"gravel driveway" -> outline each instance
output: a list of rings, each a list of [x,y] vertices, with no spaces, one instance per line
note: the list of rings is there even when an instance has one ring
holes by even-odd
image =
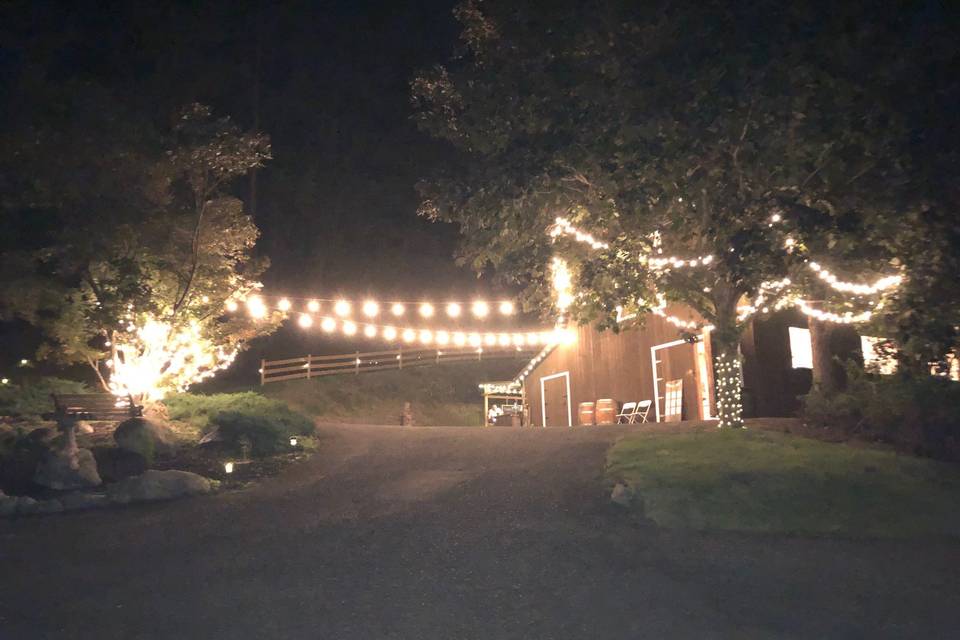
[[[122,509],[0,522],[0,639],[282,638],[343,639],[658,638],[946,638],[960,634],[960,545],[955,542],[862,542],[721,534],[674,533],[633,521],[607,501],[602,476],[605,450],[627,427],[566,430],[352,427],[322,427],[322,453],[249,490],[210,497]]]

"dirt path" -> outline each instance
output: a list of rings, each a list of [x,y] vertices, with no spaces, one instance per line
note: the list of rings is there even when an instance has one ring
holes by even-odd
[[[601,476],[606,447],[626,428],[553,430],[353,427],[324,427],[323,453],[252,490],[213,497],[109,511],[0,522],[0,639],[124,638],[496,639],[503,638],[948,638],[960,627],[960,544],[945,542],[858,542],[728,535],[675,534],[633,522],[607,502]]]

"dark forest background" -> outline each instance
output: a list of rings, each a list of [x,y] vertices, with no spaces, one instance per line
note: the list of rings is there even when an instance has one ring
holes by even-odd
[[[46,100],[19,89],[39,82],[49,87],[81,86],[101,92],[135,116],[159,123],[190,101],[211,105],[218,115],[229,115],[244,129],[260,129],[272,138],[273,158],[263,170],[235,185],[235,194],[244,200],[262,233],[258,248],[273,264],[264,277],[267,292],[291,295],[459,298],[488,293],[483,280],[454,264],[456,229],[417,218],[415,182],[446,159],[442,148],[417,130],[410,118],[409,82],[417,70],[442,59],[455,45],[457,30],[451,11],[454,1],[408,2],[368,1],[326,2],[0,2],[0,115],[30,110],[29,100]],[[329,343],[317,331],[307,335],[288,327],[269,339],[258,341],[236,368],[247,368],[262,355],[276,357],[380,345]],[[5,326],[2,345],[4,367],[30,356],[33,347],[26,326]]]

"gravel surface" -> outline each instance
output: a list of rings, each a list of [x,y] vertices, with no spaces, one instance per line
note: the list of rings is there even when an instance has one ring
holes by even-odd
[[[43,638],[141,639],[146,638],[420,639],[857,638],[955,638],[960,625],[960,543],[948,541],[855,541],[662,531],[633,519],[609,501],[602,474],[605,450],[627,427],[574,429],[322,427],[322,453],[249,490],[160,504],[0,522],[0,640]]]

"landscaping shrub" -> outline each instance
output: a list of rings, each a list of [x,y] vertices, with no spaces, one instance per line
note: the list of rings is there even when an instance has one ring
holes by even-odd
[[[31,382],[26,382],[22,384],[13,384],[0,386],[0,415],[11,416],[26,420],[38,420],[40,415],[53,411],[53,403],[51,397],[52,393],[65,394],[92,393],[85,383],[52,377],[43,377]]]
[[[861,368],[851,365],[847,369],[847,389],[829,396],[815,389],[802,399],[801,417],[812,426],[839,428],[849,435],[865,436],[890,443],[905,451],[937,458],[960,461],[960,384],[944,378],[925,376],[917,378],[900,375],[883,376],[864,372]]]
[[[267,455],[284,449],[290,436],[312,434],[315,427],[309,418],[292,410],[282,401],[267,398],[254,392],[206,395],[178,394],[165,400],[171,419],[188,422],[205,432],[217,429],[222,439],[237,448],[242,437],[250,440],[253,455]]]

